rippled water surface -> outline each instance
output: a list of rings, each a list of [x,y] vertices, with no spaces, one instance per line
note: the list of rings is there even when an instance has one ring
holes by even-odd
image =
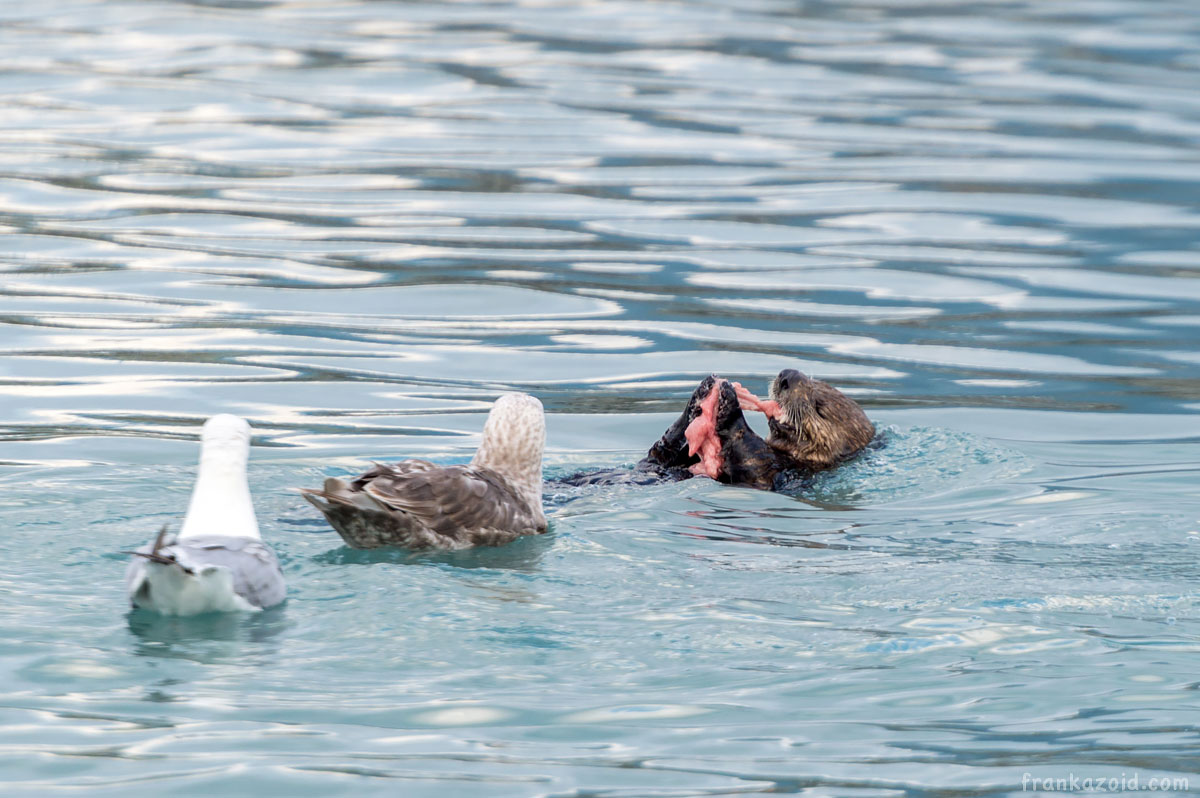
[[[1089,775],[1187,778],[1195,791],[1200,722],[1200,423],[1200,7],[1190,0],[942,1],[200,2],[0,2],[0,790],[6,795],[589,796],[1021,794],[1023,779]],[[534,392],[549,410],[548,477],[633,461],[655,439],[702,376],[714,371],[759,390],[785,366],[807,371],[853,394],[878,424],[883,445],[791,497],[694,481],[632,489],[547,487],[552,534],[496,549],[436,555],[348,550],[293,490],[374,460],[419,455],[453,463],[471,456],[489,401],[506,389]],[[291,587],[287,605],[259,616],[175,620],[128,613],[121,581],[127,551],[182,514],[191,485],[198,424],[216,411],[244,414],[256,428],[251,478],[264,535],[278,548]]]

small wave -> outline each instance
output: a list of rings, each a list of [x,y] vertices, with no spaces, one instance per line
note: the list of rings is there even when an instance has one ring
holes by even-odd
[[[786,491],[823,503],[843,505],[879,505],[949,493],[1012,477],[1032,469],[1030,461],[1022,453],[999,445],[983,437],[960,431],[934,427],[906,427],[888,426],[881,429],[872,444],[856,458],[838,468],[823,472]]]
[[[888,426],[881,429],[870,446],[853,460],[829,471],[780,480],[777,491],[816,505],[840,508],[881,505],[966,490],[1025,473],[1033,465],[1023,454],[971,433],[935,427],[906,427]],[[633,459],[626,456],[620,464],[598,463],[593,466],[549,467],[544,501],[551,507],[561,508],[582,498],[610,507],[614,501],[620,506],[644,508],[677,496],[686,484],[688,493],[704,489],[705,478],[674,483],[633,472]],[[596,471],[597,478],[593,484],[574,485],[562,480],[575,474]]]

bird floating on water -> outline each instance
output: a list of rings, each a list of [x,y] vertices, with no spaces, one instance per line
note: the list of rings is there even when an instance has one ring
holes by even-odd
[[[126,586],[132,606],[169,615],[185,616],[211,612],[266,609],[283,601],[286,595],[285,582],[275,553],[261,538],[253,508],[246,474],[251,428],[244,419],[226,413],[210,418],[203,426],[198,474],[184,522],[178,535],[170,535],[164,525],[154,542],[138,550],[126,573]]]
[[[389,465],[379,464],[349,481],[334,477],[326,478],[323,490],[302,489],[305,498],[324,514],[325,518],[352,548],[367,549],[392,546],[413,549],[461,549],[481,545],[501,545],[524,535],[546,532],[547,522],[542,509],[542,463],[545,440],[545,419],[541,401],[526,394],[512,393],[499,396],[489,413],[477,453],[469,464],[444,466],[416,458]]]

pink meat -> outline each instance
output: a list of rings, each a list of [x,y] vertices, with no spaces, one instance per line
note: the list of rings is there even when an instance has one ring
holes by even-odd
[[[689,455],[700,455],[700,462],[691,466],[689,470],[696,475],[705,475],[716,480],[723,466],[723,457],[721,453],[721,444],[716,432],[715,419],[716,407],[719,397],[719,389],[724,380],[718,380],[709,393],[699,404],[700,413],[688,426],[685,431],[685,436],[689,444]]]
[[[741,409],[763,412],[769,418],[779,418],[782,413],[779,403],[773,400],[761,400],[739,383],[735,382],[731,384],[736,391]]]

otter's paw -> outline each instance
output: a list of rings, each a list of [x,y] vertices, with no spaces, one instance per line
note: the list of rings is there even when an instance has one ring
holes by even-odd
[[[718,379],[715,375],[711,375],[702,380],[691,396],[682,413],[663,434],[659,441],[652,446],[643,462],[647,461],[668,468],[688,467],[698,459],[688,453],[689,445],[685,434],[688,427],[701,413],[700,405],[717,383]]]

